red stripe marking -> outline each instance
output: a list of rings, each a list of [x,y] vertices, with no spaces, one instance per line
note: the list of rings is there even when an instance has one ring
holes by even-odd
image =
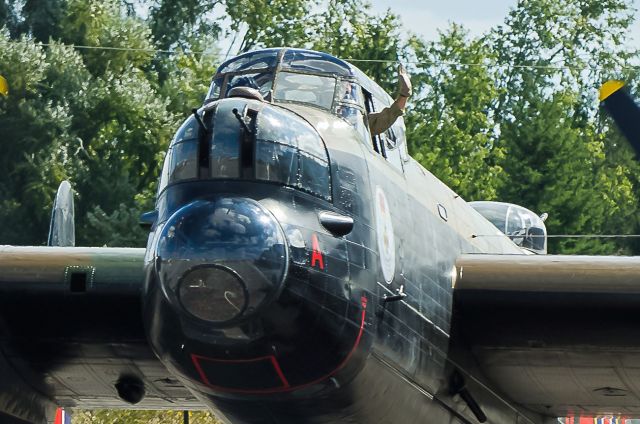
[[[284,375],[278,362],[275,356],[271,356],[271,361],[274,368],[279,377],[283,383],[283,387],[285,388],[289,388],[290,386],[289,382],[287,380]]]
[[[200,364],[200,359],[205,357],[203,357],[193,354],[191,354],[192,361],[197,371],[200,375],[201,379],[206,385],[211,386],[212,386],[209,381]]]
[[[342,362],[331,372],[321,377],[310,382],[295,386],[290,386],[281,369],[274,355],[251,359],[231,360],[215,359],[193,354],[191,356],[193,362],[205,385],[215,390],[229,393],[252,394],[267,394],[285,392],[297,390],[311,386],[320,382],[330,377],[339,371],[345,366],[357,349],[361,341],[364,330],[366,313],[366,308],[368,301],[366,297],[362,295],[361,299],[362,311],[360,328],[353,347]],[[247,362],[253,362],[258,360],[271,359],[272,363],[276,372],[283,382],[283,387],[267,389],[256,389],[252,390],[227,388],[213,385],[208,380],[199,363],[200,359],[218,362],[238,363]]]

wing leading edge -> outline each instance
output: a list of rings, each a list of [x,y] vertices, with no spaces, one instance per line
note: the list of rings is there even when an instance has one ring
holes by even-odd
[[[1,246],[0,251],[0,373],[0,413],[34,422],[42,422],[42,415],[48,415],[53,403],[66,407],[103,408],[133,407],[119,399],[115,385],[120,378],[134,376],[145,385],[146,398],[134,407],[146,409],[204,409],[201,405],[181,383],[175,379],[157,359],[148,345],[143,326],[140,294],[144,280],[144,249],[55,247],[21,247]]]
[[[457,279],[454,289],[454,310],[452,348],[454,352],[471,351],[475,363],[492,386],[509,398],[529,409],[550,416],[618,414],[628,417],[640,417],[640,299],[640,258],[623,257],[537,256],[529,255],[463,255],[456,261]]]

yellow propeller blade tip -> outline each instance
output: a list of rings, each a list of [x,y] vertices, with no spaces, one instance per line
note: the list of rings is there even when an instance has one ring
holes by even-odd
[[[624,82],[616,80],[611,80],[604,83],[601,87],[599,93],[599,99],[601,102],[607,99],[609,96],[617,91],[625,85]]]
[[[8,84],[6,79],[0,75],[0,94],[5,95],[3,96],[8,96],[9,90]]]

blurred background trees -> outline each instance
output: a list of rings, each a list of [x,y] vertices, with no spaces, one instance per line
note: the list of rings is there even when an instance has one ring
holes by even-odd
[[[153,207],[156,180],[168,142],[182,119],[201,101],[216,67],[227,55],[262,47],[284,45],[313,48],[351,60],[392,94],[395,90],[397,61],[408,65],[416,90],[406,117],[410,151],[414,157],[467,200],[499,200],[517,203],[539,212],[550,212],[549,231],[558,234],[638,234],[639,168],[625,142],[597,108],[597,86],[611,76],[629,81],[632,88],[640,86],[635,52],[625,50],[623,40],[635,17],[631,0],[520,0],[501,24],[481,36],[471,37],[463,27],[454,23],[430,41],[408,33],[392,10],[376,15],[366,0],[328,0],[321,4],[310,0],[0,0],[0,72],[10,83],[10,96],[0,98],[1,161],[4,171],[0,177],[0,244],[44,244],[52,200],[59,181],[70,178],[76,191],[78,245],[143,246],[147,236],[135,225],[140,213]],[[552,242],[551,251],[567,253],[638,253],[640,249],[627,239],[564,239]],[[222,40],[234,39],[233,48],[219,50]]]

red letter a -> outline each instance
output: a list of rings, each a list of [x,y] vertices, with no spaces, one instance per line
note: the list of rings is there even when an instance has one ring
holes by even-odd
[[[312,235],[312,248],[311,267],[315,267],[317,261],[321,270],[324,270],[323,256],[320,250],[319,243],[317,236],[314,232]]]

